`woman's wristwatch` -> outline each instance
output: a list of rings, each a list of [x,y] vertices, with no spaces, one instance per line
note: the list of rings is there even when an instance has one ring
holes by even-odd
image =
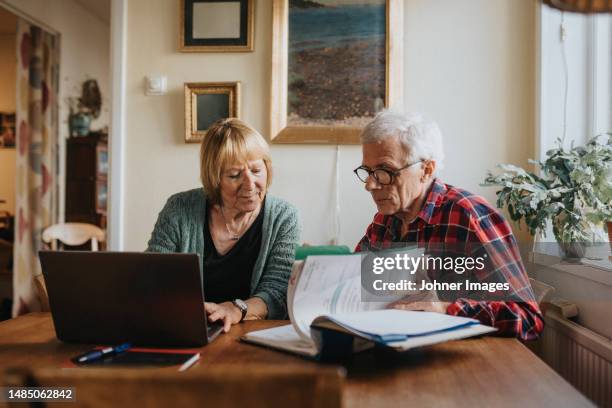
[[[238,308],[242,314],[241,318],[239,322],[242,322],[245,318],[247,313],[248,307],[247,303],[244,301],[240,299],[236,299],[232,301],[232,304]]]

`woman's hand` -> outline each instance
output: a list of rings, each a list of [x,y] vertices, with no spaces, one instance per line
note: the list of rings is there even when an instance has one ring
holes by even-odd
[[[228,332],[233,324],[236,324],[240,322],[242,317],[242,313],[232,302],[224,302],[219,304],[207,302],[204,305],[209,322],[215,322],[220,320],[223,322],[224,332]]]

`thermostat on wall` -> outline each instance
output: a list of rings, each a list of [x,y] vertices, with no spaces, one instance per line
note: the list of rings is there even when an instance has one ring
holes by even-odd
[[[148,95],[164,95],[167,90],[167,76],[155,75],[146,77],[145,94]]]

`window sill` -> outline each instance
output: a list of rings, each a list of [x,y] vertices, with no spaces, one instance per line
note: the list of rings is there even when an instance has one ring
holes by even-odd
[[[536,265],[543,266],[576,276],[581,278],[586,279],[608,286],[612,287],[612,262],[609,260],[593,260],[586,258],[580,260],[574,263],[566,261],[560,257],[538,252],[530,252],[530,261]]]

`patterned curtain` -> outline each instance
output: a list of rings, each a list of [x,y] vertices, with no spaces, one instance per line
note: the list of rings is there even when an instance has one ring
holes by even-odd
[[[16,188],[16,233],[14,249],[14,260],[13,277],[14,291],[13,316],[41,309],[33,284],[33,277],[41,273],[38,252],[42,247],[42,230],[57,221],[57,159],[58,128],[57,121],[59,74],[59,39],[43,30],[20,19],[18,24],[17,41],[18,70],[17,81],[17,101],[16,118],[17,124],[16,147],[17,151],[16,170],[17,177]]]

